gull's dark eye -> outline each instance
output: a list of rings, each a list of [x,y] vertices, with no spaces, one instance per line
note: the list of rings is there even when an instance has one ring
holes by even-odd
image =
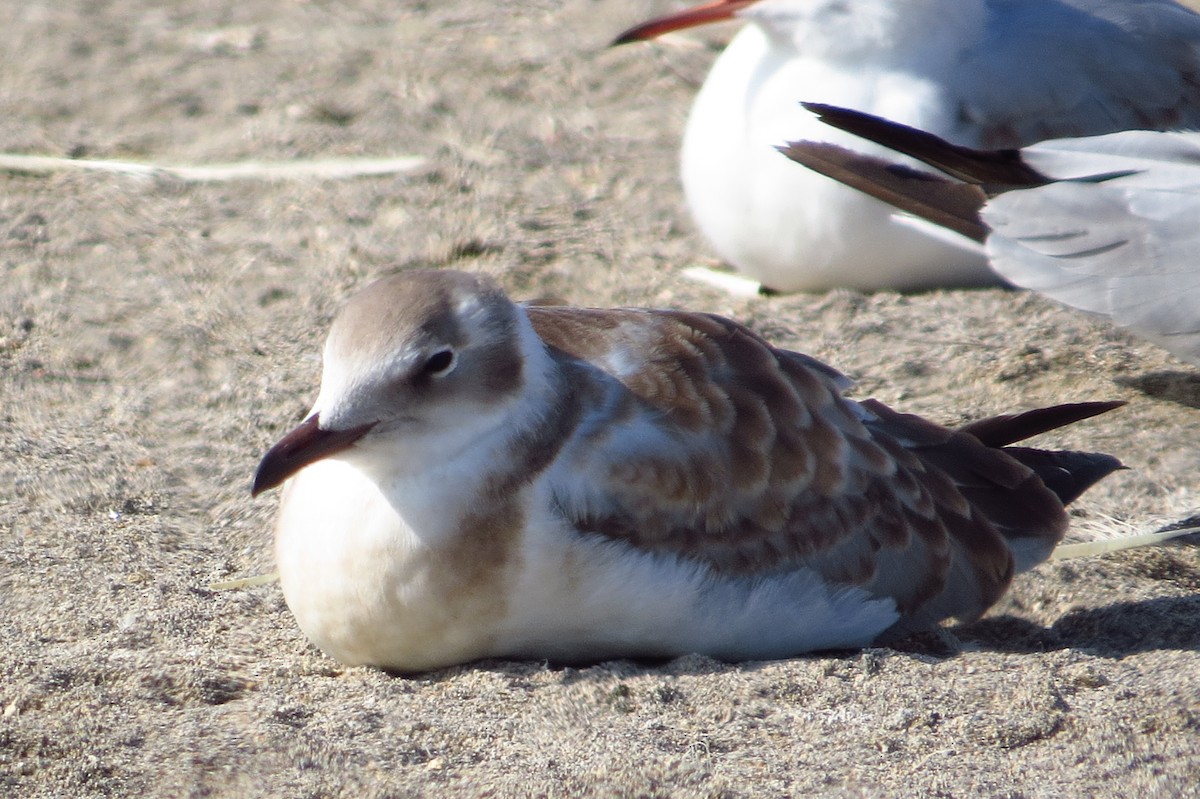
[[[428,358],[423,366],[423,370],[424,374],[436,377],[443,376],[451,371],[454,367],[456,363],[456,357],[455,352],[451,349],[444,349],[435,353]]]

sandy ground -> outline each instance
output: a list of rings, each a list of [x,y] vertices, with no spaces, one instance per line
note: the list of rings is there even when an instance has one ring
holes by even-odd
[[[397,266],[434,265],[495,273],[516,296],[557,295],[578,303],[671,305],[734,314],[775,340],[830,361],[860,381],[858,392],[947,422],[1058,401],[1122,397],[1129,406],[1041,442],[1113,452],[1131,466],[1090,493],[1075,510],[1079,530],[1129,531],[1200,507],[1200,374],[1152,346],[1026,294],[996,291],[731,299],[680,278],[683,266],[713,263],[683,209],[676,174],[677,141],[691,96],[728,29],[703,33],[696,48],[604,48],[607,37],[665,5],[651,2],[191,2],[8,2],[0,5],[0,141],[5,151],[176,164],[419,153],[430,163],[414,175],[333,182],[191,184],[100,175],[0,175],[0,796],[414,796],[418,795],[1136,797],[1196,795],[1200,752],[1200,550],[1192,544],[1040,567],[986,619],[892,648],[766,663],[723,664],[695,656],[660,665],[617,662],[570,670],[539,663],[485,662],[409,679],[339,666],[305,642],[274,586],[215,593],[210,582],[269,571],[276,493],[252,500],[248,484],[261,452],[304,414],[316,392],[319,347],[331,315],[349,292]]]

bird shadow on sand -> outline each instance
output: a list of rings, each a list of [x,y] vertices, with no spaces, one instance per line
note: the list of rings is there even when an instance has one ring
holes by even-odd
[[[1114,378],[1114,382],[1121,386],[1133,389],[1153,398],[1176,403],[1186,407],[1200,409],[1200,371],[1176,371],[1171,370],[1151,372],[1129,376]]]
[[[1200,593],[1188,596],[1162,597],[1140,601],[1123,601],[1096,608],[1076,610],[1067,613],[1048,627],[1017,617],[1005,616],[990,618],[952,629],[952,635],[966,645],[997,651],[1017,653],[1032,653],[1074,649],[1100,656],[1118,659],[1138,653],[1157,650],[1181,650],[1200,651]]]

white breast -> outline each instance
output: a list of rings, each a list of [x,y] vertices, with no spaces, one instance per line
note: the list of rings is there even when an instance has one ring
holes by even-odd
[[[438,553],[417,537],[376,485],[346,461],[330,458],[309,466],[286,484],[277,527],[276,555],[285,597],[302,630],[320,648],[343,663],[380,665],[417,670],[479,657],[491,639],[495,620],[464,612],[458,596],[439,582]]]

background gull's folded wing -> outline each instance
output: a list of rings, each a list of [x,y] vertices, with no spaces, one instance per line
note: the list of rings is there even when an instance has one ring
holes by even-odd
[[[984,235],[991,266],[1006,280],[1082,310],[1105,316],[1192,362],[1200,363],[1200,172],[1200,134],[1133,131],[1087,138],[1056,140],[1013,151],[982,151],[956,146],[937,137],[868,115],[828,106],[808,106],[832,124],[916,158],[956,177],[958,181],[916,171],[824,143],[798,141],[780,149],[794,160],[894,205],[898,209],[978,241]]]

